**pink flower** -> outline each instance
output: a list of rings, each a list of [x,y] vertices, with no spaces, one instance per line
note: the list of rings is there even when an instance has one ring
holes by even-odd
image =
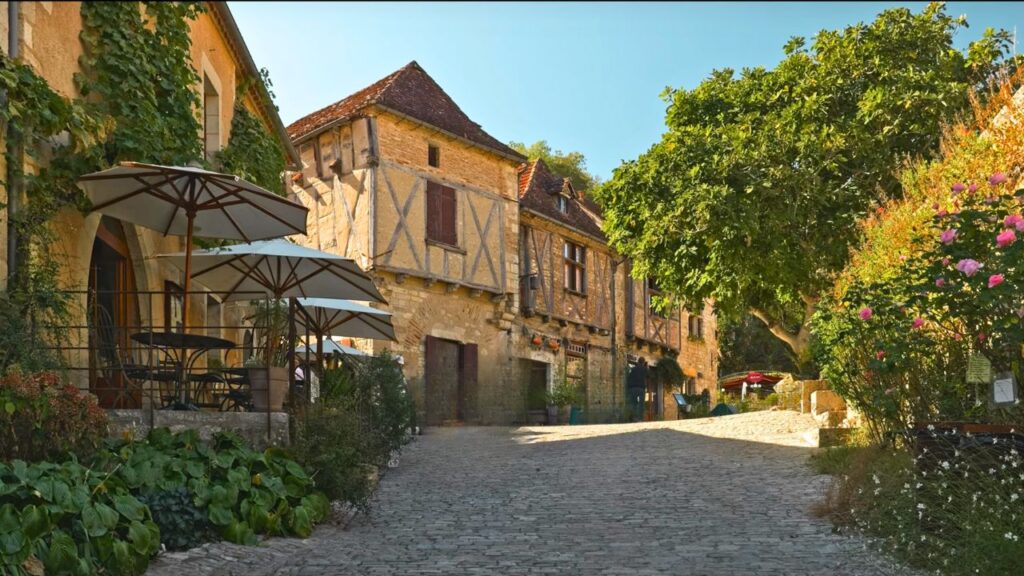
[[[994,196],[989,196],[984,199],[984,204],[989,205],[994,204],[997,200]],[[994,221],[996,220],[991,220]]]
[[[913,320],[912,324],[912,328],[914,329],[918,329],[922,327],[924,323],[924,319],[920,317],[918,317]]]
[[[880,360],[884,359],[886,353],[882,350],[878,350],[876,353],[876,359]]]
[[[1008,178],[1005,173],[1001,172],[996,172],[990,176],[988,180],[989,184],[993,186],[1006,182]]]
[[[860,309],[859,315],[860,319],[865,321],[871,318],[873,314],[872,308],[867,307]]]
[[[1016,311],[1018,317],[1023,318],[1024,318],[1024,306],[1023,306]]]
[[[986,339],[986,335],[984,332],[980,332],[977,337],[979,342],[984,342]]]
[[[949,265],[951,261],[950,257],[946,256],[948,257],[944,257],[941,262],[943,266],[947,266]]]
[[[955,239],[957,235],[957,231],[954,229],[947,229],[940,234],[940,240],[942,243],[947,245],[952,243]]]
[[[956,334],[954,334],[954,340],[959,341],[963,340],[962,339],[962,335],[958,333]]]
[[[945,217],[949,215],[949,212],[945,209],[940,209],[936,214],[937,217]]]
[[[941,287],[945,285],[946,282],[944,278],[940,277],[935,280],[935,284],[937,287]]]
[[[964,184],[960,182],[955,182],[951,187],[952,192],[955,193],[959,193],[963,191],[967,188]]]
[[[975,260],[971,259],[961,259],[956,265],[956,269],[969,277],[973,276],[982,266],[982,264]]]
[[[1018,227],[1024,224],[1024,217],[1018,214],[1012,214],[1005,217],[1003,222],[1004,228],[1015,228],[1019,229]]]
[[[971,184],[968,189],[968,192],[972,193],[976,191],[978,188],[979,187],[978,184],[974,183],[975,184]]]
[[[988,284],[988,288],[993,288],[999,285],[1004,282],[1004,276],[1001,274],[994,274],[989,277]]]
[[[1016,235],[1013,229],[1007,229],[997,235],[996,241],[998,247],[1003,248],[1012,244],[1016,241]]]

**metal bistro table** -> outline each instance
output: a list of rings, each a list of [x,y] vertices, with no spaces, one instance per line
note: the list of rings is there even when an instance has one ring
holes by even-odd
[[[236,344],[232,341],[217,337],[175,332],[141,332],[129,336],[133,341],[161,350],[171,361],[175,365],[179,375],[175,380],[175,395],[178,400],[164,408],[176,410],[199,410],[188,396],[188,387],[190,374],[197,360],[205,353],[215,349],[233,349]]]

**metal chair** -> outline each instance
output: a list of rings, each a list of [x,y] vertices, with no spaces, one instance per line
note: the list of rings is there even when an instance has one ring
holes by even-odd
[[[94,364],[105,383],[112,384],[123,382],[125,386],[116,386],[105,390],[117,390],[112,405],[121,407],[134,403],[136,395],[141,395],[145,390],[143,383],[148,381],[160,384],[160,404],[164,406],[175,400],[173,385],[177,377],[176,370],[166,370],[154,369],[145,363],[135,361],[131,356],[130,351],[123,350],[119,344],[117,328],[109,311],[98,303],[89,307],[92,314],[89,324],[92,331],[94,359]],[[172,385],[167,389],[167,384]]]

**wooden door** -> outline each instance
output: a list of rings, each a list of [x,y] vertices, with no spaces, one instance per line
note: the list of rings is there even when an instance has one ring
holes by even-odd
[[[462,351],[459,343],[448,340],[427,336],[426,341],[426,403],[427,425],[434,426],[461,421],[463,417],[463,391],[461,372]]]
[[[90,354],[90,391],[97,396],[100,405],[105,408],[137,408],[141,406],[141,390],[127,380],[123,367],[129,360],[130,334],[139,328],[138,304],[131,262],[123,230],[119,222],[104,216],[98,229],[92,252],[89,284],[90,290]]]

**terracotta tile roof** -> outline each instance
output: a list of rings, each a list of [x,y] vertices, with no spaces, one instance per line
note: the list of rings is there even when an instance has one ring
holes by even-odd
[[[316,131],[330,123],[355,118],[363,108],[373,105],[379,105],[416,119],[468,140],[473,143],[521,161],[526,160],[523,156],[487,133],[467,116],[451,98],[414,60],[407,65],[365,88],[337,102],[293,122],[287,129],[292,139],[297,140]]]
[[[565,223],[606,243],[606,238],[601,228],[602,220],[600,210],[595,203],[574,191],[571,184],[567,178],[561,178],[551,173],[543,160],[537,160],[521,165],[519,171],[519,198],[521,206],[557,222]],[[569,196],[567,212],[563,213],[558,209],[556,197],[561,194]]]

